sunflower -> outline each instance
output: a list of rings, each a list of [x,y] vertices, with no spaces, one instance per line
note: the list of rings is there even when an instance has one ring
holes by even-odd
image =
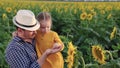
[[[87,6],[88,11],[89,10],[92,10],[93,8],[93,6],[89,6],[91,5]]]
[[[110,36],[110,40],[112,40],[114,37],[114,32],[111,32]]]
[[[14,12],[16,15],[17,10],[15,8]]]
[[[47,8],[43,9],[43,12],[48,12],[49,10],[50,9]]]
[[[80,15],[80,19],[83,20],[85,20],[87,16],[87,14],[88,13],[84,12]]]
[[[112,40],[114,38],[117,31],[117,29],[118,28],[114,27],[113,30],[110,35],[110,39]]]
[[[8,7],[7,6],[6,10],[9,14],[12,10],[12,8]]]
[[[93,46],[92,47],[92,54],[96,61],[97,60],[100,64],[104,64],[105,63],[105,59],[104,50],[102,50],[102,49],[98,44],[97,46],[95,45]]]
[[[104,9],[107,11],[111,11],[112,10],[112,6],[108,6]]]
[[[7,16],[4,12],[2,15],[3,20],[4,19],[8,18],[7,17]]]
[[[103,10],[100,11],[101,14],[105,14],[105,11]]]
[[[97,8],[101,10],[102,8],[103,10],[103,5],[98,5]]]
[[[117,30],[117,28],[115,26],[113,29],[113,32],[116,32]]]
[[[94,16],[96,16],[96,12],[93,10],[91,10],[91,14]]]
[[[92,20],[93,15],[92,14],[88,14],[87,17],[88,20]]]
[[[68,56],[67,59],[68,65],[67,66],[68,68],[72,68],[74,60],[74,57],[72,56]]]
[[[76,8],[75,10],[74,8],[74,14],[78,13],[77,12]]]
[[[107,18],[108,19],[110,19],[112,16],[110,13]]]
[[[69,47],[68,51],[68,55],[72,55],[76,53],[75,52],[76,47],[73,46],[72,42],[69,42],[68,47]]]
[[[68,54],[66,62],[68,63],[67,67],[68,65],[68,68],[72,68],[74,60],[74,56],[76,52],[76,47],[73,46],[72,42],[69,42],[68,47],[68,53],[67,51]]]

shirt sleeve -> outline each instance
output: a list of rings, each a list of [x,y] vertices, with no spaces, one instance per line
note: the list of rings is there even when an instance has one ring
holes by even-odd
[[[63,48],[62,46],[61,52],[64,48],[64,44],[63,43],[56,32],[54,32],[55,41],[54,39],[54,41],[58,43],[62,44]]]
[[[17,49],[13,48],[9,49],[6,53],[6,59],[7,61],[10,66],[10,68],[40,68],[39,64],[35,61],[32,63],[30,61],[28,56],[26,55],[25,54],[22,50]]]

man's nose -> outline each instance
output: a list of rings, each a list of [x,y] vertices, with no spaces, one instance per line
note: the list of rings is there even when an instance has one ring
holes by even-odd
[[[47,31],[47,28],[45,28],[45,31]]]

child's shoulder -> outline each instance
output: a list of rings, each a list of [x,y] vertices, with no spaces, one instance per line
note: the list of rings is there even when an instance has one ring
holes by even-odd
[[[51,30],[50,33],[58,33],[56,32]]]
[[[51,30],[50,33],[53,34],[57,34],[57,32]]]

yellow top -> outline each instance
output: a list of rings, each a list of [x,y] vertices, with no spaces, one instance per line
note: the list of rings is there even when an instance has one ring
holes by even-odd
[[[40,31],[38,29],[36,37],[36,48],[38,59],[41,55],[42,54],[44,53],[46,49],[54,47],[53,46],[53,44],[57,42],[58,43],[62,44],[63,48],[62,49],[63,51],[64,46],[57,33],[53,31],[51,31],[43,35],[42,35]],[[42,64],[41,68],[63,68],[64,66],[64,62],[62,54],[60,52],[53,54],[49,55],[47,59],[43,65]]]

